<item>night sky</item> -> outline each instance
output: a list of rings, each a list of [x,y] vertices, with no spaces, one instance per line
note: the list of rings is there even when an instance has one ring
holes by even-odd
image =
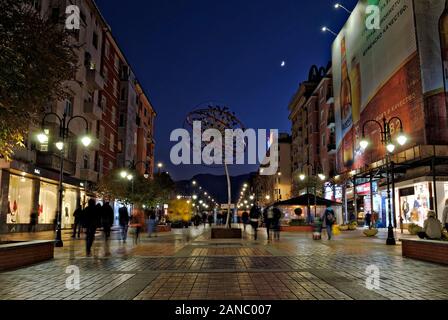
[[[322,33],[320,29],[325,24],[337,33],[348,17],[346,11],[333,9],[334,2],[326,0],[109,0],[96,0],[113,33],[147,93],[158,114],[156,122],[156,161],[162,161],[174,179],[187,179],[197,173],[204,172],[223,174],[223,169],[212,169],[202,166],[173,166],[168,158],[172,144],[169,140],[171,130],[182,127],[186,114],[197,106],[210,101],[228,106],[248,128],[278,129],[282,132],[290,132],[290,123],[288,119],[288,103],[300,83],[307,78],[311,64],[326,66],[331,56],[330,48],[334,37],[329,33]],[[246,173],[256,168],[252,166],[232,166],[231,175]],[[345,0],[340,2],[351,10],[356,5],[357,0]],[[286,66],[282,68],[281,61],[286,61]]]

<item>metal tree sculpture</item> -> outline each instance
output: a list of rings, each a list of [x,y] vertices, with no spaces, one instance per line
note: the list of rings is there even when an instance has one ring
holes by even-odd
[[[203,132],[209,129],[214,129],[220,132],[222,137],[226,137],[226,130],[234,130],[238,129],[245,130],[244,126],[240,120],[236,117],[235,113],[230,111],[228,107],[224,107],[208,105],[207,107],[197,109],[187,114],[186,122],[194,131],[194,122],[201,122],[201,129],[200,136],[202,137]],[[227,160],[225,156],[232,152],[232,159],[242,155],[237,153],[243,152],[243,157],[246,144],[246,140],[234,140],[232,135],[231,142],[227,139],[223,139],[222,150],[221,154],[227,180],[228,201],[227,218],[226,226],[230,227],[231,192],[231,184]],[[193,148],[200,146],[201,150],[208,144],[201,139],[201,144],[193,143]]]

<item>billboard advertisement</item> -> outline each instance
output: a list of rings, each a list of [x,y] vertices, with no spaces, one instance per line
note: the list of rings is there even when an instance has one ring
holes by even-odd
[[[438,125],[440,130],[442,121],[436,124],[428,118],[428,109],[435,114],[439,120],[444,110],[446,119],[445,95],[439,33],[439,18],[430,18],[437,23],[428,23],[426,16],[420,26],[419,14],[440,17],[445,7],[445,0],[416,0],[415,11],[413,0],[378,0],[381,18],[379,29],[367,29],[366,24],[368,0],[360,0],[356,7],[334,42],[332,48],[333,78],[335,102],[337,153],[337,172],[344,172],[355,169],[384,158],[386,151],[381,142],[381,127],[374,123],[369,123],[365,128],[366,137],[370,139],[371,143],[368,149],[363,152],[358,144],[362,138],[363,125],[369,120],[376,120],[382,122],[383,118],[390,119],[396,116],[400,117],[403,122],[405,133],[411,138],[405,147],[397,148],[397,152],[414,145],[424,144],[431,140],[428,126]],[[392,134],[398,133],[399,122],[395,121],[391,123]],[[437,139],[444,139],[439,130],[430,130]],[[420,37],[416,30],[421,27],[424,37]],[[421,56],[418,50],[426,50],[426,55]],[[448,49],[448,19],[447,21],[447,45]],[[446,67],[448,71],[448,52]],[[427,102],[433,103],[430,108]],[[428,11],[428,6],[433,9]]]

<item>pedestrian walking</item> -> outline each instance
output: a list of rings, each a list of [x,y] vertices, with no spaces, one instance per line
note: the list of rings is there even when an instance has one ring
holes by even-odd
[[[321,227],[325,227],[327,232],[328,240],[331,240],[332,238],[332,228],[333,226],[336,222],[336,217],[334,211],[331,206],[331,204],[327,204],[327,207],[323,215],[322,216],[323,226]]]
[[[130,222],[130,227],[133,228],[134,232],[134,244],[138,244],[139,242],[140,237],[140,233],[143,228],[145,223],[144,220],[144,215],[142,210],[137,208],[135,208],[131,217]]]
[[[74,222],[72,238],[76,238],[76,234],[79,239],[82,227],[82,221],[83,211],[80,205],[74,212],[73,214],[74,218]]]
[[[370,212],[367,212],[366,216],[365,214],[365,222],[366,226],[370,229],[372,228],[371,219],[372,221],[372,216]]]
[[[95,238],[96,231],[100,224],[101,206],[96,206],[94,199],[89,199],[88,206],[84,210],[84,222],[86,230],[86,255],[91,257],[91,249],[94,242]]]
[[[128,230],[130,218],[129,216],[128,209],[124,206],[123,206],[119,208],[119,223],[120,227],[121,239],[124,243],[126,243]]]
[[[272,223],[272,227],[274,231],[274,240],[280,240],[281,222],[282,214],[281,210],[277,207],[275,206],[273,209],[273,216]]]
[[[252,228],[254,232],[254,240],[257,240],[257,236],[259,223],[260,215],[260,210],[257,205],[255,205],[251,208],[250,213],[250,221]]]
[[[247,224],[249,224],[249,213],[246,211],[244,211],[242,215],[242,220],[244,228],[245,233],[246,231]]]
[[[264,212],[264,223],[266,228],[267,234],[267,238],[269,242],[271,240],[271,236],[270,233],[274,216],[274,214],[273,207],[268,207]]]
[[[213,221],[214,220],[213,213],[209,213],[208,215],[208,219],[209,227],[212,227]]]
[[[442,225],[443,223],[447,232],[448,230],[448,198],[445,203],[444,212],[443,210],[443,214]]]
[[[207,220],[208,215],[207,212],[203,212],[202,217],[202,222],[204,226],[204,230],[206,228]]]
[[[35,233],[36,231],[36,226],[38,222],[38,214],[36,212],[32,212],[34,213],[31,213],[30,218],[29,232]]]
[[[113,226],[114,218],[114,213],[113,209],[110,205],[109,202],[105,202],[103,206],[102,205],[101,216],[101,221],[105,238],[106,242],[110,237],[111,233],[111,227]]]
[[[148,221],[148,237],[150,237],[151,239],[153,232],[155,235],[156,238],[157,236],[157,215],[154,209],[150,209],[148,213],[149,214]]]

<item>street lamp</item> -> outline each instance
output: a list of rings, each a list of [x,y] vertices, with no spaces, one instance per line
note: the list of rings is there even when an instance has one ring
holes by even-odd
[[[342,8],[344,10],[348,13],[350,14],[353,12],[349,10],[345,7],[339,3],[337,3],[333,6],[337,9]]]
[[[76,119],[82,119],[85,123],[85,134],[81,138],[81,142],[86,148],[91,144],[92,140],[89,136],[89,125],[87,119],[82,116],[72,116],[70,117],[64,112],[61,118],[57,113],[51,112],[44,115],[41,126],[42,132],[37,135],[38,141],[42,143],[47,143],[49,140],[49,130],[45,128],[45,121],[49,116],[53,116],[57,118],[59,122],[59,139],[55,144],[60,153],[60,166],[58,192],[57,219],[55,246],[58,247],[63,247],[62,233],[61,229],[62,215],[63,197],[64,161],[65,141],[69,135],[69,128],[72,121]]]
[[[321,30],[323,31],[321,32],[329,32],[335,36],[337,36],[337,35],[334,31],[329,28],[325,26],[323,26]]]
[[[388,215],[389,219],[388,232],[388,237],[386,243],[388,245],[395,245],[396,243],[394,232],[394,228],[392,222],[392,217],[395,217],[395,208],[392,208],[391,200],[390,179],[390,174],[393,173],[390,167],[391,160],[390,159],[391,155],[395,150],[396,147],[394,143],[392,138],[391,123],[395,120],[399,122],[400,126],[400,131],[396,139],[399,145],[402,146],[406,144],[407,138],[404,132],[403,124],[402,120],[398,117],[393,117],[388,120],[384,117],[381,124],[378,120],[369,120],[364,123],[362,129],[362,139],[360,143],[361,148],[364,150],[369,146],[369,142],[366,138],[365,133],[365,127],[370,123],[376,123],[380,127],[381,131],[381,140],[382,144],[386,146],[386,171],[388,207]],[[394,213],[392,216],[392,210]]]

